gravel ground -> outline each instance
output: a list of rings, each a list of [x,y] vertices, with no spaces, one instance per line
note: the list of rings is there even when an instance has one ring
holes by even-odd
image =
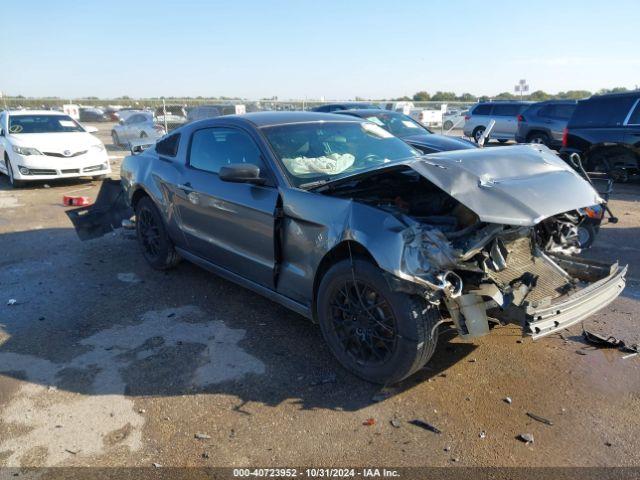
[[[381,391],[343,371],[326,350],[319,329],[299,316],[259,296],[183,262],[177,269],[162,274],[147,267],[130,232],[119,231],[96,240],[79,242],[61,203],[63,194],[73,192],[95,198],[101,183],[84,180],[42,183],[13,191],[4,176],[0,184],[0,466],[247,466],[640,466],[640,357],[623,360],[616,350],[597,350],[581,341],[580,327],[534,342],[522,340],[517,326],[497,327],[490,335],[469,344],[445,333],[432,362],[421,372],[396,387]],[[630,264],[630,281],[622,297],[586,322],[586,326],[634,342],[640,341],[638,318],[640,294],[639,184],[619,185],[610,205],[621,221],[604,227],[589,255]],[[439,427],[438,435],[407,423],[418,418]],[[115,178],[125,152],[110,148]],[[552,427],[529,418],[529,411],[553,421]],[[521,433],[533,434],[535,442],[529,445],[515,439]],[[109,125],[99,125],[99,135],[108,143]]]

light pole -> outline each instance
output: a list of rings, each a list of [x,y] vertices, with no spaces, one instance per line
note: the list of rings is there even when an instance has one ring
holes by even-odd
[[[514,90],[516,93],[520,93],[521,100],[522,102],[523,98],[524,93],[529,91],[529,86],[526,81],[525,79],[521,79],[517,85],[515,85]]]

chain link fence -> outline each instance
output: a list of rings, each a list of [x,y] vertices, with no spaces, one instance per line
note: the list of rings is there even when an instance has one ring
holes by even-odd
[[[33,98],[8,96],[0,99],[0,108],[9,109],[21,109],[56,110],[63,111],[82,123],[104,123],[114,138],[114,145],[118,145],[118,126],[141,118],[132,116],[143,113],[148,122],[153,122],[152,129],[136,130],[136,137],[166,133],[186,123],[197,120],[231,114],[241,114],[262,111],[312,111],[317,108],[329,105],[351,106],[358,109],[366,106],[404,113],[420,123],[438,133],[460,136],[466,112],[474,103],[458,102],[386,100],[326,101],[301,99],[280,100],[275,98],[255,100],[236,98],[179,98],[175,97],[155,98],[134,98],[124,97],[111,99],[85,98]]]

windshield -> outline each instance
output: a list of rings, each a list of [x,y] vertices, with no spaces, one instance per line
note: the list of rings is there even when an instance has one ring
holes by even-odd
[[[381,113],[364,117],[369,121],[383,127],[394,135],[402,138],[403,137],[411,136],[421,134],[430,134],[431,132],[408,116],[402,114],[386,113]]]
[[[318,122],[316,123],[292,124],[262,128],[264,133],[280,161],[284,166],[293,185],[304,188],[308,184],[342,178],[365,171],[375,169],[385,164],[422,155],[417,151],[379,126],[368,122]]]
[[[39,114],[35,115],[18,115],[9,117],[8,131],[12,134],[39,133],[53,133],[76,132],[84,132],[84,129],[74,120],[70,117],[65,115],[56,115]]]

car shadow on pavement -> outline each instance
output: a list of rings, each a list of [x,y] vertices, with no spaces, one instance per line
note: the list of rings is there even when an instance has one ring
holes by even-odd
[[[272,406],[285,402],[295,402],[303,409],[358,410],[371,404],[380,387],[361,380],[345,371],[330,354],[317,325],[266,299],[185,262],[170,272],[158,272],[147,266],[131,233],[120,230],[96,240],[80,242],[72,228],[57,228],[0,234],[0,243],[5,254],[0,264],[0,336],[0,375],[39,387],[90,395],[169,396],[204,393],[236,396],[240,406],[248,402],[258,402]],[[451,336],[444,335],[433,359],[425,369],[394,387],[393,393],[399,393],[440,374],[472,352],[475,345],[451,342]]]
[[[0,174],[0,191],[17,194],[23,192],[31,190],[38,190],[47,188],[64,187],[74,187],[93,186],[95,181],[90,177],[63,178],[47,180],[39,180],[31,181],[22,187],[16,188],[12,187],[5,175]]]

